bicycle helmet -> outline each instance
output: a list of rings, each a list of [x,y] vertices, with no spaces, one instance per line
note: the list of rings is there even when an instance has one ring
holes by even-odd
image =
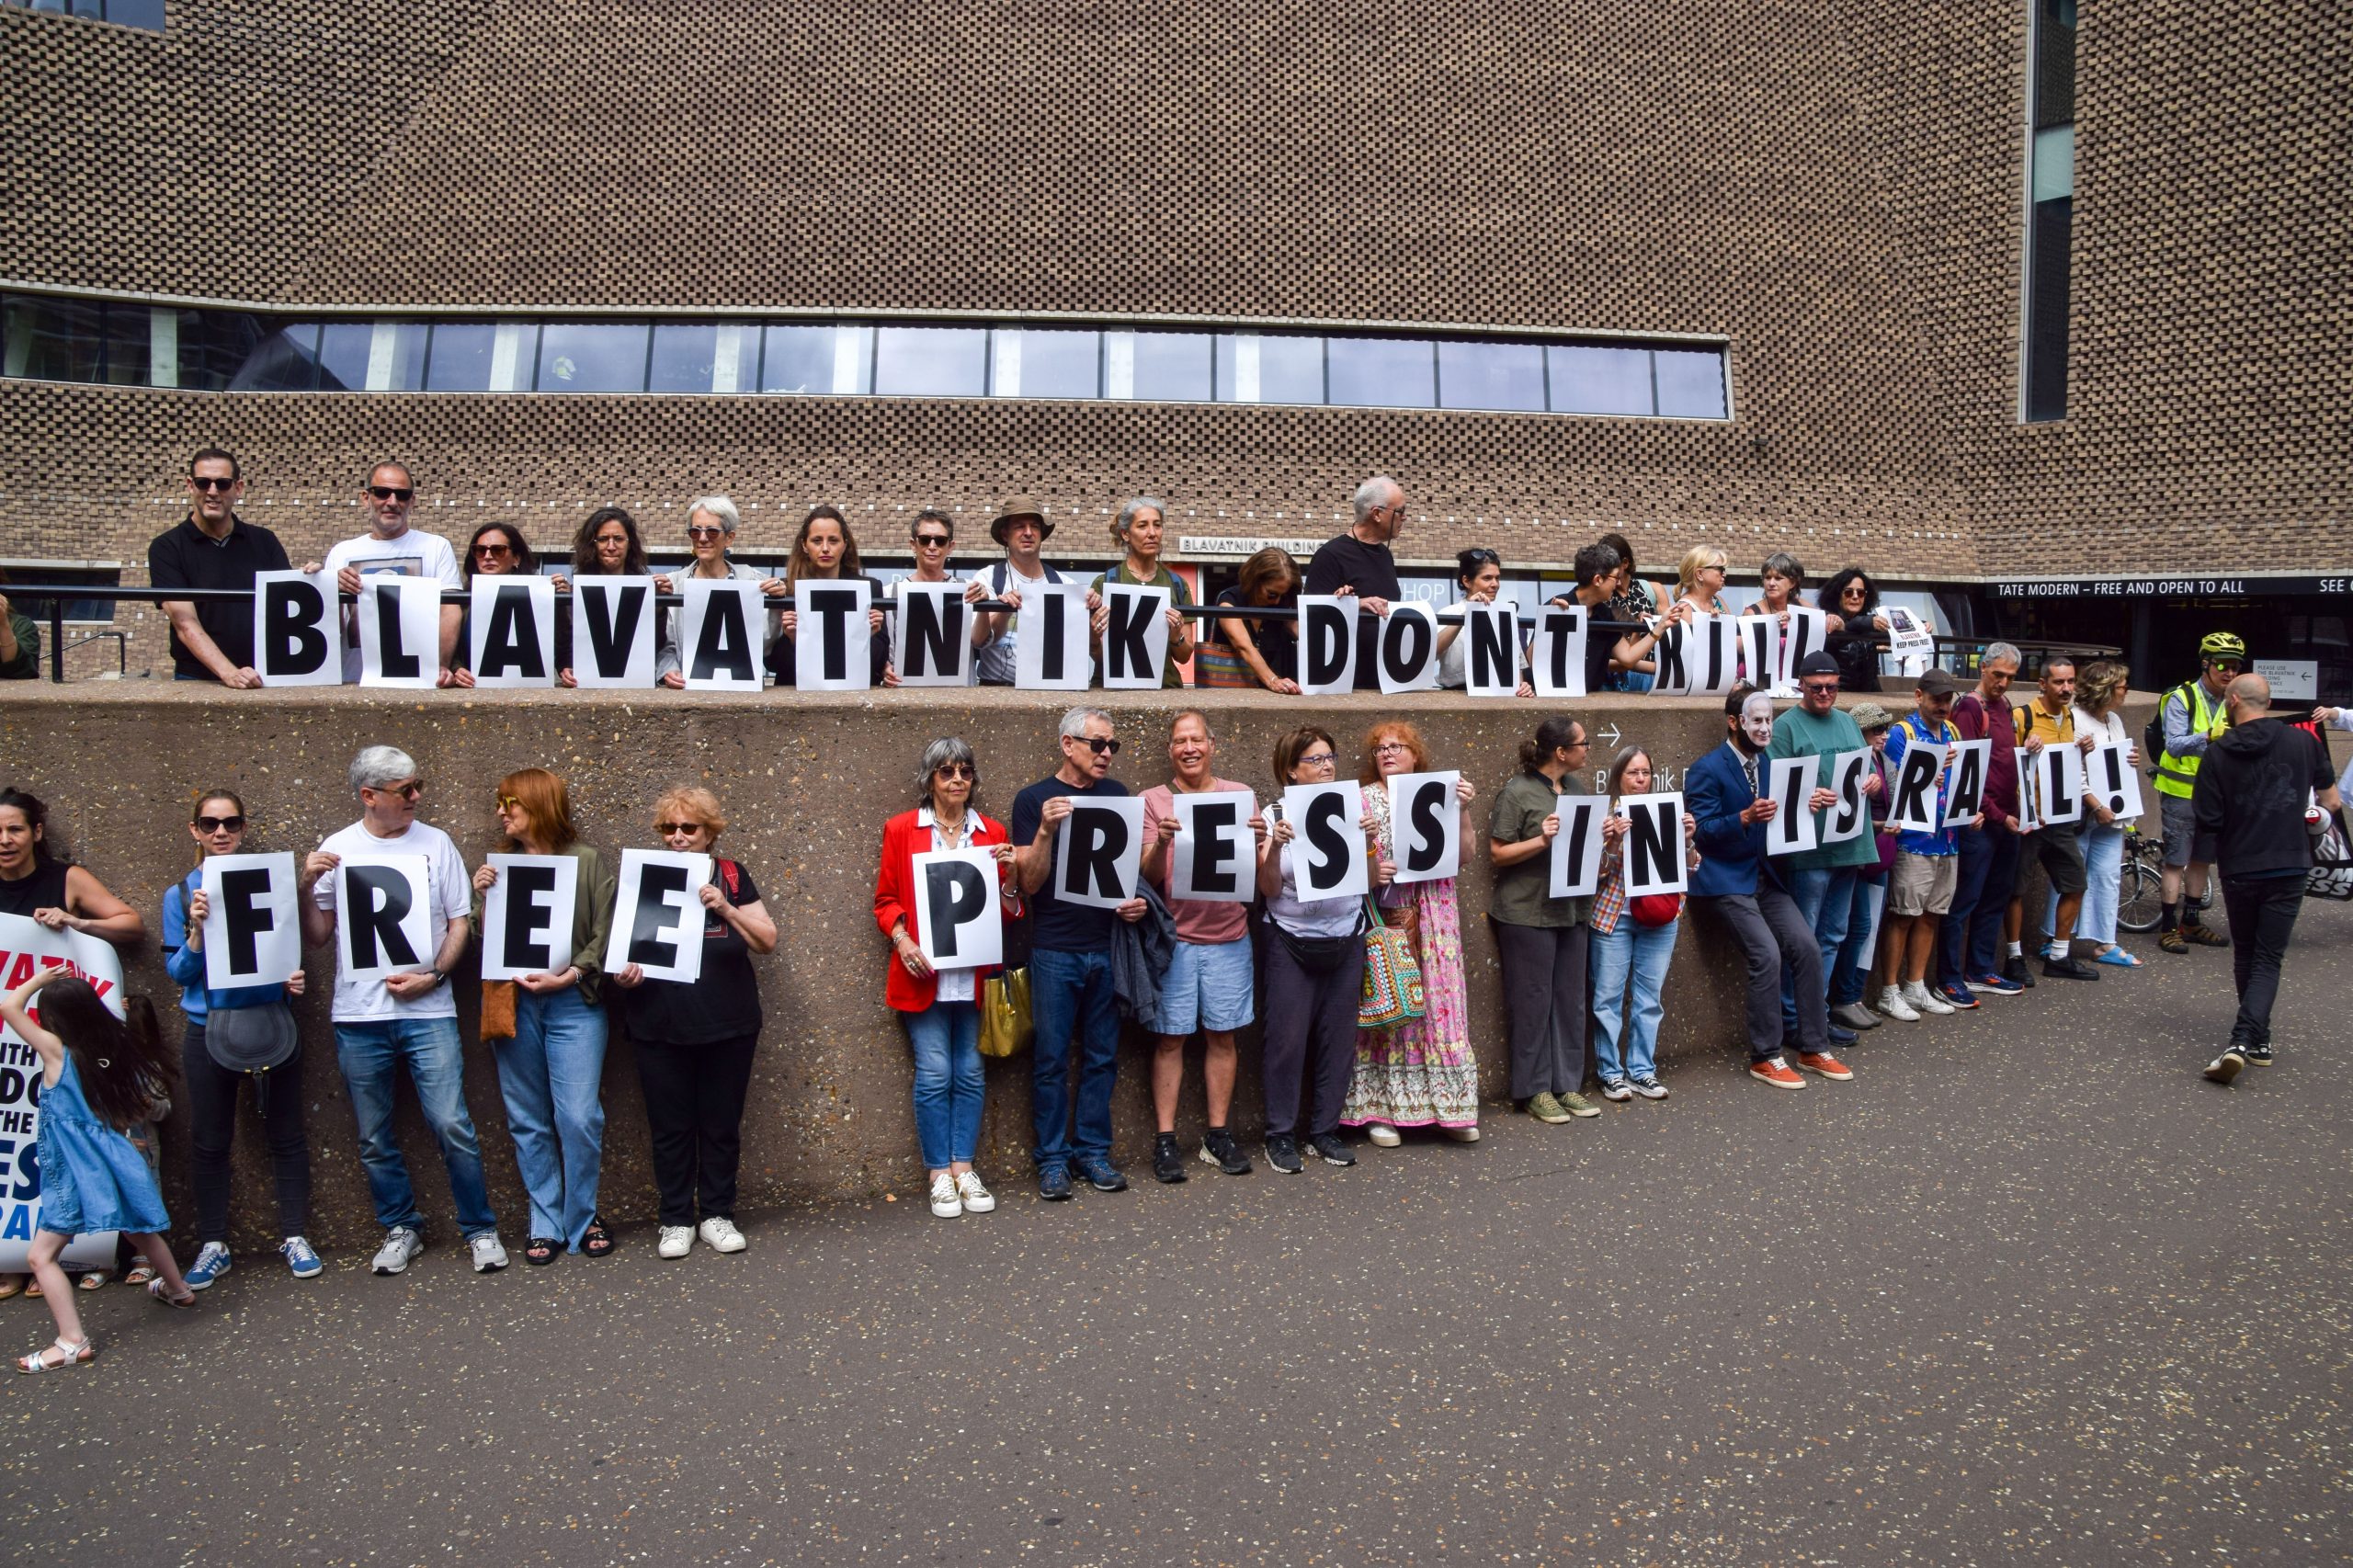
[[[2200,641],[2200,649],[2201,659],[2210,660],[2230,659],[2244,663],[2246,658],[2245,642],[2237,634],[2227,631],[2218,631],[2209,634]]]

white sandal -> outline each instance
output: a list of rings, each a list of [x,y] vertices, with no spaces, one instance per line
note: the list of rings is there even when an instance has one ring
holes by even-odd
[[[168,1294],[165,1281],[159,1278],[148,1282],[147,1292],[151,1298],[164,1305],[177,1310],[189,1310],[197,1306],[199,1298],[194,1289],[187,1289],[184,1296],[176,1297]]]
[[[20,1373],[30,1374],[54,1371],[95,1360],[95,1349],[86,1336],[77,1342],[69,1340],[61,1335],[40,1351],[17,1358],[16,1367]],[[52,1361],[49,1358],[52,1352],[63,1352],[63,1359]]]

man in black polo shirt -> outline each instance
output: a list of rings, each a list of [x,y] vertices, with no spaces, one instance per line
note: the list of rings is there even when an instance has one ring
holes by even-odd
[[[1380,620],[1403,594],[1390,543],[1401,533],[1406,516],[1405,496],[1396,482],[1384,476],[1366,480],[1354,493],[1354,522],[1349,531],[1319,547],[1306,571],[1303,592],[1310,595],[1352,594],[1359,600],[1358,645],[1353,678],[1356,690],[1379,690],[1378,645]]]
[[[148,551],[149,584],[157,588],[234,589],[251,593],[258,573],[290,569],[288,555],[273,531],[244,523],[233,511],[244,490],[236,459],[225,450],[208,447],[193,455],[188,483],[192,509],[181,523],[153,540]],[[234,688],[257,688],[262,682],[254,666],[255,621],[251,599],[165,600],[176,680],[212,681]]]

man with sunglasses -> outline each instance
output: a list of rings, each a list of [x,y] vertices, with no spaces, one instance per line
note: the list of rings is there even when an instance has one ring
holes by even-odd
[[[2198,775],[2211,745],[2229,728],[2224,693],[2246,663],[2246,645],[2235,632],[2217,631],[2200,640],[2201,676],[2168,692],[2161,703],[2160,722],[2164,744],[2154,771],[2164,835],[2159,948],[2169,954],[2186,954],[2192,944],[2228,949],[2231,938],[2201,923],[2201,911],[2207,903],[2209,869],[2215,860],[2215,836],[2199,832],[2192,800]]]
[[[1110,961],[1115,918],[1137,922],[1147,909],[1141,895],[1114,910],[1071,904],[1056,897],[1051,883],[1055,836],[1072,812],[1071,796],[1125,797],[1129,790],[1107,776],[1119,745],[1110,716],[1098,709],[1077,708],[1064,715],[1059,734],[1060,765],[1054,774],[1021,790],[1014,800],[1008,836],[1018,846],[1014,866],[1033,913],[1030,988],[1036,1039],[1033,1063],[1033,1115],[1040,1197],[1053,1202],[1073,1197],[1071,1166],[1099,1192],[1124,1190],[1127,1178],[1110,1160],[1111,1110],[1120,1029]],[[1071,1092],[1073,1034],[1078,1046],[1075,1096]]]
[[[149,585],[158,588],[227,589],[250,594],[258,573],[289,569],[288,553],[273,531],[244,522],[234,510],[245,489],[236,458],[226,450],[207,447],[191,457],[187,483],[191,507],[182,522],[152,540],[148,550]],[[215,682],[234,689],[258,688],[261,680],[254,666],[254,610],[249,598],[164,601],[176,680]]]
[[[387,460],[372,468],[361,496],[369,518],[369,531],[331,547],[324,566],[335,574],[338,592],[358,595],[365,575],[396,573],[436,579],[449,592],[462,589],[463,581],[454,550],[447,539],[410,527],[415,491],[411,474],[404,463]],[[462,613],[460,605],[445,602],[441,608],[438,656],[440,682],[449,684]],[[344,680],[355,685],[360,677],[361,656],[350,612],[347,611]],[[304,571],[318,571],[316,564],[305,564]]]
[[[421,1214],[392,1125],[397,1075],[405,1064],[425,1118],[440,1145],[459,1221],[476,1272],[502,1270],[508,1263],[488,1200],[476,1131],[464,1099],[462,1051],[449,977],[469,942],[471,886],[465,864],[447,833],[416,820],[417,801],[426,787],[413,758],[399,748],[377,744],[357,754],[347,775],[362,811],[359,820],[327,837],[302,867],[304,938],[314,949],[335,941],[338,878],[332,874],[347,856],[418,855],[426,859],[431,967],[374,980],[352,980],[338,970],[331,1012],[339,1062],[351,1099],[370,1192],[386,1240],[371,1263],[377,1275],[399,1275],[424,1248]]]
[[[911,525],[910,542],[916,565],[912,575],[892,583],[887,591],[896,615],[902,582],[945,583],[956,581],[946,569],[953,549],[955,522],[951,515],[938,508],[926,507],[917,513]],[[971,641],[977,651],[989,642],[986,616],[973,614]],[[963,597],[968,605],[983,600],[987,590],[977,578],[968,583]],[[900,681],[894,665],[886,664],[882,685],[896,687]],[[977,684],[978,667],[976,660],[968,684]]]
[[[1841,667],[1833,654],[1818,650],[1806,655],[1799,665],[1800,703],[1776,719],[1767,755],[1772,758],[1818,757],[1816,785],[1807,803],[1815,819],[1817,841],[1838,801],[1828,774],[1833,756],[1868,749],[1857,722],[1837,705]],[[1820,951],[1824,999],[1856,909],[1858,881],[1865,868],[1877,866],[1878,853],[1873,835],[1867,831],[1839,843],[1823,845],[1779,858],[1777,868],[1801,918],[1813,928]],[[1833,1010],[1827,1034],[1833,1046],[1853,1043],[1858,1029],[1878,1027],[1879,1017],[1858,1003]],[[1781,984],[1785,1039],[1797,1033],[1800,1015],[1791,966],[1785,963]],[[1876,776],[1866,774],[1865,793],[1875,793],[1880,787]]]

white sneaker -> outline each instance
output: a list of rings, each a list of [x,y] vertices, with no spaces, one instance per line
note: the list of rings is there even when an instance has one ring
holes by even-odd
[[[964,1210],[955,1177],[946,1172],[942,1172],[932,1179],[929,1190],[930,1210],[934,1216],[943,1218],[961,1217]]]
[[[1439,1130],[1446,1137],[1460,1142],[1474,1142],[1480,1141],[1481,1131],[1477,1126],[1461,1126],[1442,1125]],[[1391,1135],[1393,1139],[1397,1136],[1392,1129]]]
[[[413,1228],[404,1225],[394,1227],[388,1233],[384,1243],[371,1262],[372,1272],[380,1277],[401,1274],[413,1259],[425,1250],[421,1237]]]
[[[508,1267],[509,1257],[495,1232],[484,1232],[469,1238],[473,1269],[478,1273],[488,1273],[501,1270]]]
[[[682,1225],[665,1225],[660,1227],[657,1244],[657,1256],[665,1259],[676,1259],[687,1257],[690,1250],[695,1233],[693,1227]]]
[[[990,1212],[996,1207],[996,1201],[974,1171],[968,1170],[955,1176],[956,1186],[963,1210],[967,1212]]]
[[[1876,1009],[1881,1016],[1899,1021],[1910,1022],[1918,1021],[1920,1015],[1906,1000],[1900,987],[1889,986],[1883,990]]]
[[[1367,1131],[1370,1142],[1378,1147],[1393,1148],[1401,1146],[1402,1139],[1396,1129],[1389,1124],[1372,1123],[1368,1126]]]
[[[1952,1005],[1928,991],[1925,983],[1912,983],[1905,986],[1903,997],[1916,1012],[1930,1015],[1951,1015],[1955,1010]]]
[[[714,1250],[723,1254],[740,1253],[745,1249],[747,1243],[730,1218],[711,1217],[702,1221],[699,1230],[701,1239]]]

